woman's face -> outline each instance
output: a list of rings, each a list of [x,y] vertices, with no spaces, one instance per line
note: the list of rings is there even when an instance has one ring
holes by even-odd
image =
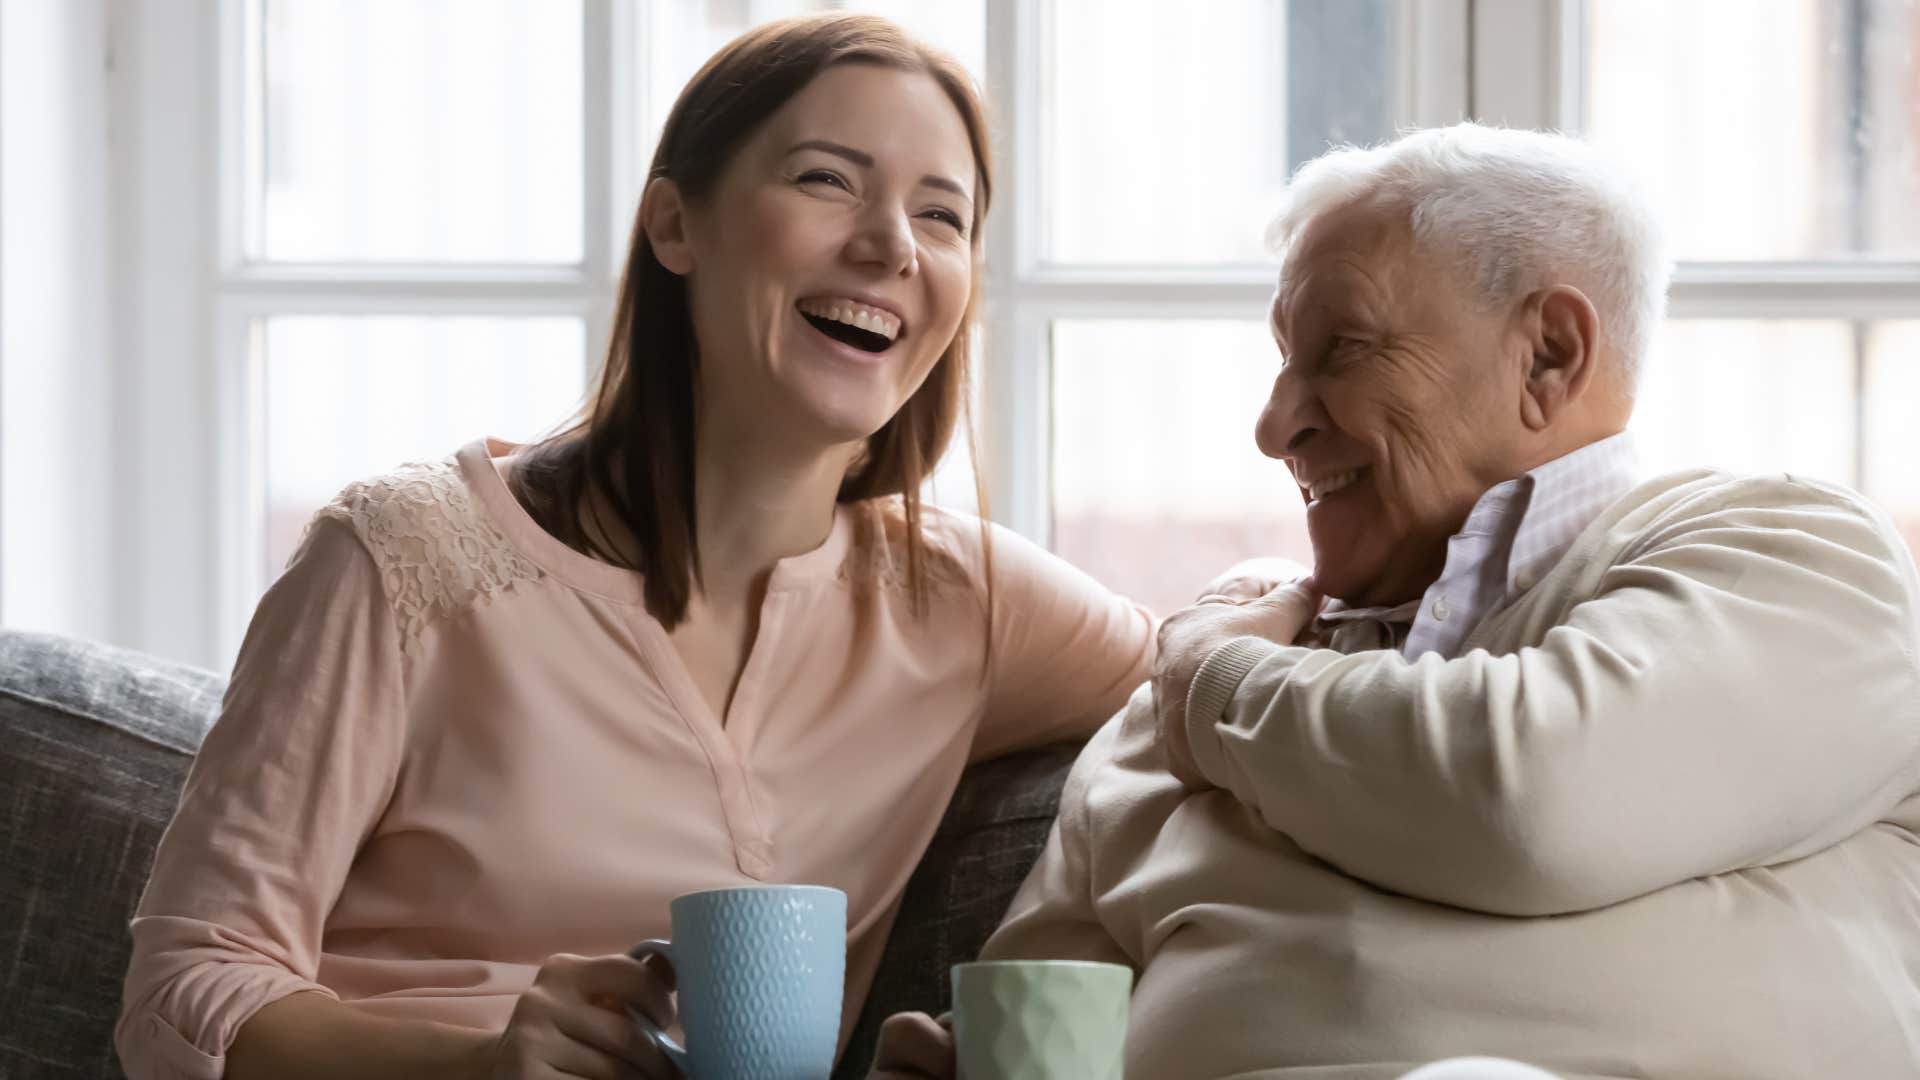
[[[679,205],[680,225],[652,213],[648,230],[662,264],[686,277],[700,359],[703,427],[723,436],[826,446],[860,442],[884,425],[918,388],[958,333],[971,294],[976,164],[962,115],[931,76],[850,62],[830,68],[779,109],[739,151],[707,198]]]

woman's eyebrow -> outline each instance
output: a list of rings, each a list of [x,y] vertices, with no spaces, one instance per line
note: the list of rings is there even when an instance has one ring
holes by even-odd
[[[844,159],[862,168],[871,169],[875,164],[875,158],[866,152],[838,143],[823,139],[808,139],[795,144],[787,151],[787,155],[809,150],[827,153]],[[972,202],[969,193],[958,181],[936,174],[929,174],[921,178],[921,184],[945,191]]]
[[[845,159],[862,168],[872,168],[876,161],[871,154],[837,143],[821,139],[810,139],[794,144],[786,154],[790,155],[807,150],[813,150],[828,153]]]

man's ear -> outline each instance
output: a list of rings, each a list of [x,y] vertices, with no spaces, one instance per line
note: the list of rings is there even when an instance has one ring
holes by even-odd
[[[660,177],[649,182],[643,193],[640,208],[640,223],[655,258],[667,269],[676,275],[685,276],[693,270],[693,253],[689,240],[686,204],[676,184],[668,178]]]
[[[1580,289],[1562,284],[1542,288],[1526,298],[1524,308],[1532,353],[1524,381],[1521,405],[1523,422],[1532,430],[1543,430],[1586,393],[1595,378],[1599,344],[1599,319],[1594,305]]]

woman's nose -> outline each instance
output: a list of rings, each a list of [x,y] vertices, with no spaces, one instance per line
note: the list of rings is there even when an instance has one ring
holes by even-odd
[[[848,256],[857,263],[877,268],[889,276],[909,276],[916,267],[917,247],[906,213],[898,210],[884,210],[876,207],[864,215],[855,234],[848,245]]]

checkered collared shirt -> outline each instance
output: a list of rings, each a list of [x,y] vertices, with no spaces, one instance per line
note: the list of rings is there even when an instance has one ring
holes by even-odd
[[[1465,639],[1484,619],[1511,604],[1529,589],[1563,556],[1579,534],[1639,480],[1639,466],[1630,435],[1623,433],[1595,442],[1547,463],[1516,479],[1493,486],[1478,500],[1460,531],[1451,538],[1442,574],[1419,600],[1394,607],[1351,608],[1331,600],[1316,627],[1333,648],[1346,652],[1395,647],[1410,661],[1430,652],[1452,659]]]

